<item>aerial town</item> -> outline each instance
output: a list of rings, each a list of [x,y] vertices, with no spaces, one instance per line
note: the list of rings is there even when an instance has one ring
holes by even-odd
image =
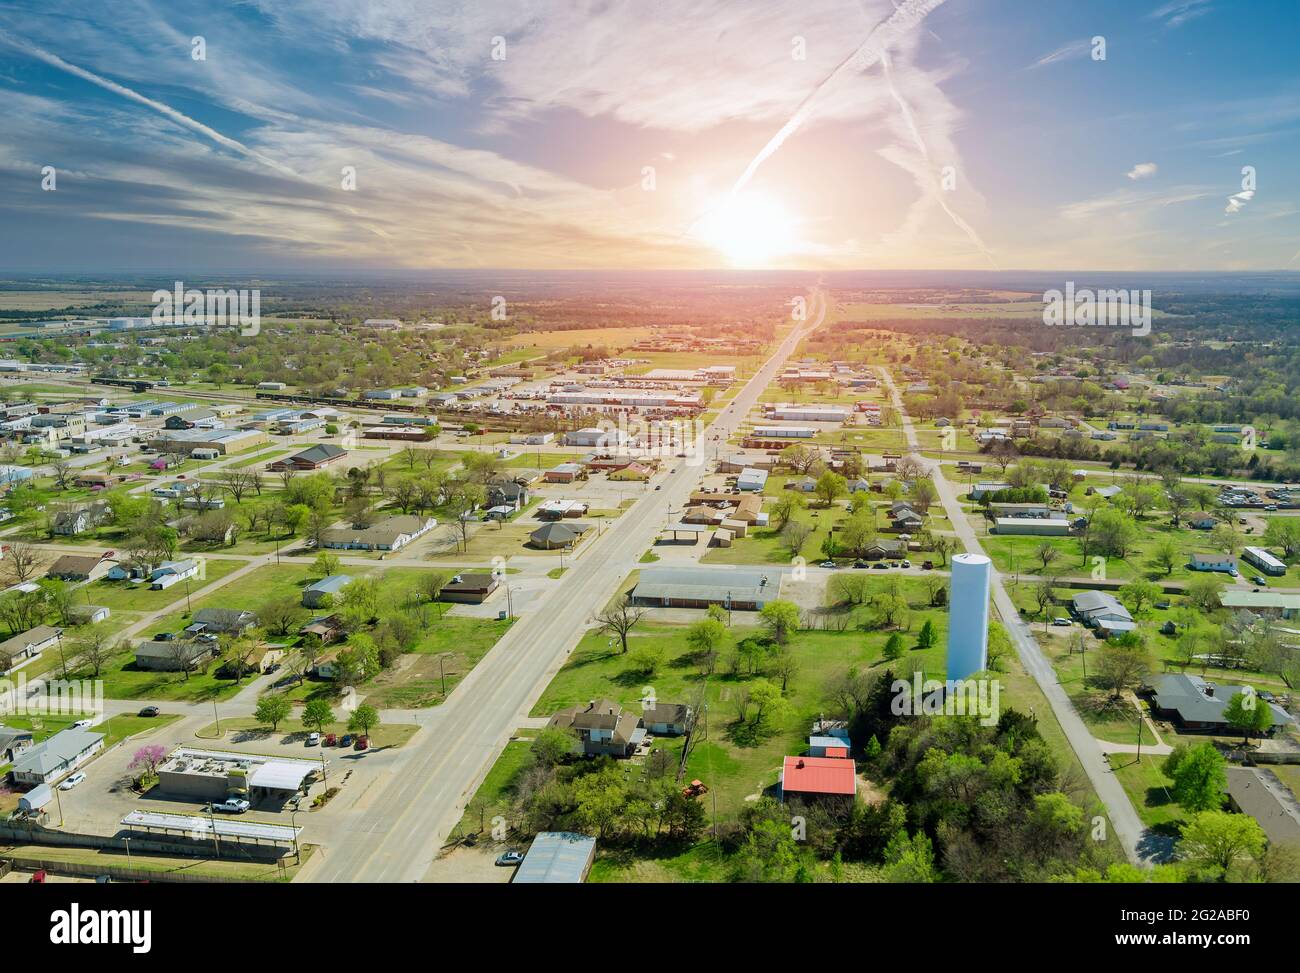
[[[994,888],[967,919],[1033,913],[1037,885],[1106,945],[1261,945],[1286,925],[1270,886],[1300,879],[1300,250],[1291,6],[1264,0],[1279,28],[1240,36],[1222,0],[1028,5],[1018,14],[960,0],[638,5],[272,2],[162,6],[109,1],[89,13],[62,2],[0,13],[0,80],[12,113],[0,145],[0,888],[6,902],[58,902],[51,943],[144,943],[143,925],[111,931],[112,884],[145,885],[157,936],[192,928],[177,910],[237,883],[253,898],[278,888],[276,926],[320,922],[329,885],[368,885],[381,897],[351,914],[418,930],[430,900],[387,902],[383,886],[496,886],[492,910],[539,911],[515,885],[722,885],[855,887],[847,908],[939,910],[946,886]],[[1115,120],[1128,134],[1082,129],[1081,118]]]

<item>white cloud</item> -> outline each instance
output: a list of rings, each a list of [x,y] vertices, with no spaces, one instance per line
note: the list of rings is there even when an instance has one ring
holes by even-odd
[[[1208,14],[1213,9],[1210,5],[1211,0],[1172,0],[1152,11],[1147,19],[1161,20],[1166,28],[1178,28],[1189,21]]]
[[[1126,175],[1131,180],[1135,181],[1155,175],[1158,170],[1157,164],[1152,162],[1137,163]]]
[[[1079,40],[1064,45],[1042,56],[1030,65],[1030,69],[1038,68],[1063,61],[1081,58],[1088,55],[1091,49],[1091,42],[1087,40]]]

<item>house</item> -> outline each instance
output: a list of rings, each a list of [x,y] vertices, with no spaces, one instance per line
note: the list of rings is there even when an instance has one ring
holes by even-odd
[[[1266,549],[1255,546],[1246,546],[1241,553],[1244,560],[1260,570],[1264,574],[1274,576],[1281,576],[1286,574],[1287,570],[1286,564]]]
[[[146,580],[153,571],[153,566],[145,563],[120,562],[111,564],[106,574],[107,579],[113,581]]]
[[[258,624],[258,617],[253,611],[224,608],[203,608],[193,614],[191,625],[185,630],[188,631],[239,635]]]
[[[897,558],[904,557],[909,553],[908,543],[902,539],[894,539],[880,538],[871,544],[863,550],[863,557],[867,560],[880,560],[884,558]]]
[[[580,884],[584,882],[593,862],[596,848],[596,838],[578,833],[564,832],[541,832],[536,835],[531,846],[516,871],[512,880],[514,884]]]
[[[197,576],[199,572],[199,564],[196,560],[186,559],[187,560],[163,562],[150,573],[149,578],[152,590],[162,590],[184,580]]]
[[[34,733],[30,730],[12,728],[0,725],[0,764],[12,763],[25,751],[34,744]]]
[[[1160,675],[1150,675],[1144,681],[1138,693],[1150,699],[1152,711],[1158,718],[1172,721],[1184,730],[1226,734],[1239,732],[1231,729],[1223,714],[1233,697],[1243,692],[1244,687],[1216,684],[1198,676],[1181,673],[1168,673]],[[1268,735],[1294,721],[1283,709],[1260,699],[1257,703],[1269,706],[1273,714],[1273,720]]]
[[[322,644],[329,644],[344,637],[346,633],[346,627],[342,619],[336,613],[326,616],[321,616],[310,620],[298,631],[301,636],[314,636],[320,639]]]
[[[763,570],[698,567],[650,567],[643,570],[631,594],[632,600],[641,606],[705,608],[715,603],[731,610],[759,610],[770,601],[779,598],[780,578],[774,584]]]
[[[79,509],[58,511],[51,524],[52,533],[63,536],[75,536],[106,522],[111,518],[111,510],[107,503],[96,503]]]
[[[46,577],[77,583],[93,581],[105,576],[114,562],[108,559],[91,555],[63,555],[56,559],[47,572]]]
[[[61,628],[42,624],[0,643],[0,676],[24,665],[28,661],[37,657],[46,650],[56,645],[63,632]]]
[[[113,485],[116,481],[114,477],[105,473],[83,472],[77,475],[73,482],[76,487],[91,489],[102,489]]]
[[[440,594],[441,601],[476,604],[484,603],[500,585],[500,580],[495,574],[484,572],[458,574],[445,584]]]
[[[648,465],[634,460],[617,469],[611,470],[608,474],[608,479],[615,481],[634,481],[638,482],[648,480],[654,474],[654,469]]]
[[[328,444],[317,444],[295,454],[268,464],[267,469],[273,472],[279,472],[287,470],[302,471],[311,471],[319,469],[341,460],[347,456],[348,452],[340,447]]]
[[[55,782],[82,765],[102,749],[105,734],[83,729],[67,729],[55,734],[39,744],[26,748],[14,763],[9,776],[16,784],[31,787]]]
[[[845,757],[785,756],[779,786],[782,803],[794,799],[809,803],[852,804],[856,797],[857,786],[855,761]]]
[[[378,551],[396,551],[432,530],[438,524],[435,518],[413,515],[401,515],[387,518],[379,523],[367,527],[333,528],[322,533],[321,544],[325,548],[338,549]]]
[[[1193,553],[1190,557],[1187,567],[1192,570],[1202,571],[1221,572],[1233,574],[1237,573],[1237,564],[1236,559],[1233,555],[1216,553],[1209,554]]]
[[[825,721],[819,721],[813,726],[813,730],[808,739],[808,755],[814,757],[847,758],[851,749],[851,743],[847,728],[842,725],[832,725]]]
[[[654,702],[644,703],[641,715],[642,724],[648,732],[661,736],[680,736],[686,733],[693,711],[689,705]]]
[[[1248,591],[1230,587],[1220,595],[1220,601],[1225,608],[1234,609],[1244,609],[1258,615],[1262,614],[1275,615],[1287,620],[1300,617],[1300,594],[1269,590]]]
[[[487,496],[489,507],[506,506],[515,511],[522,509],[529,501],[529,492],[527,487],[508,479],[506,480],[493,480],[487,487]]]
[[[1093,628],[1106,635],[1129,632],[1135,629],[1136,625],[1129,610],[1110,592],[1094,590],[1088,590],[1075,595],[1072,600],[1072,612],[1084,625]]]
[[[166,640],[154,640],[138,643],[135,652],[135,667],[140,670],[162,672],[177,672],[196,669],[202,663],[215,656],[219,646],[215,640],[183,639],[174,638]]]
[[[564,709],[554,714],[548,723],[548,727],[572,730],[579,738],[578,749],[586,756],[602,756],[629,757],[647,735],[638,715],[624,711],[620,705],[607,698]]]
[[[589,525],[576,523],[563,523],[556,522],[545,524],[532,532],[529,536],[529,545],[535,548],[543,550],[552,550],[571,547],[578,542],[585,531],[589,529]]]
[[[1206,530],[1211,530],[1217,525],[1218,521],[1214,516],[1202,513],[1193,515],[1186,520],[1189,526],[1195,529]]]
[[[344,588],[352,582],[353,578],[345,574],[329,575],[315,582],[304,589],[301,600],[302,606],[310,608],[317,608],[341,597]]]
[[[1283,845],[1300,846],[1300,803],[1292,792],[1278,778],[1272,770],[1255,767],[1228,767],[1227,772],[1227,792],[1229,805],[1234,811],[1248,815],[1256,820],[1264,831],[1271,845]]]

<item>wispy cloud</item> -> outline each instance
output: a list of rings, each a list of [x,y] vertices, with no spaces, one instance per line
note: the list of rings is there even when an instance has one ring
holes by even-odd
[[[1147,19],[1160,20],[1165,28],[1173,29],[1181,26],[1189,21],[1205,15],[1212,11],[1211,0],[1172,0],[1153,10],[1149,15]]]
[[[1158,165],[1153,162],[1137,163],[1126,175],[1131,180],[1135,181],[1155,175],[1158,170]]]
[[[1091,42],[1087,39],[1070,42],[1042,56],[1032,63],[1029,68],[1034,69],[1065,61],[1077,59],[1087,56],[1091,49]]]

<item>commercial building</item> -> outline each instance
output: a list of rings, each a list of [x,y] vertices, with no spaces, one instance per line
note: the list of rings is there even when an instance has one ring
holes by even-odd
[[[816,422],[841,423],[848,419],[851,411],[848,407],[813,405],[781,404],[774,407],[767,415],[780,422]]]
[[[762,492],[766,485],[768,477],[767,471],[751,467],[745,467],[738,476],[736,486],[738,490],[745,491]]]
[[[1268,590],[1254,591],[1239,590],[1235,588],[1229,588],[1221,593],[1220,600],[1225,608],[1234,609],[1244,609],[1257,613],[1265,612],[1276,613],[1286,620],[1300,616],[1300,594]]]
[[[362,528],[355,527],[330,529],[322,532],[321,546],[332,549],[379,551],[396,551],[422,536],[438,525],[435,518],[412,515],[392,516],[376,524]]]
[[[951,558],[951,589],[946,664],[947,679],[951,682],[964,679],[987,668],[988,620],[990,584],[992,566],[989,557],[980,554],[962,553]]]
[[[269,443],[269,437],[264,431],[253,429],[238,430],[226,429],[191,429],[162,432],[151,444],[160,453],[180,453],[188,456],[198,449],[215,450],[218,456],[242,452]]]
[[[302,605],[309,608],[319,608],[329,599],[336,600],[341,597],[344,588],[352,582],[353,578],[345,574],[329,575],[315,582],[304,589],[301,600]]]
[[[500,587],[500,580],[495,574],[487,572],[458,574],[445,584],[439,596],[442,601],[471,604],[482,604]]]
[[[651,567],[643,570],[631,594],[634,603],[649,606],[687,608],[705,608],[715,603],[731,610],[756,611],[779,597],[780,579],[772,583],[767,573],[761,570],[738,569]]]
[[[781,440],[814,438],[818,431],[812,427],[800,426],[760,426],[754,428],[749,435],[755,439]]]
[[[285,470],[314,471],[344,459],[348,454],[347,450],[330,444],[317,444],[290,456],[273,462],[266,467],[270,471],[277,472]]]
[[[1031,517],[996,517],[995,522],[995,532],[1000,535],[1068,536],[1071,531],[1070,523],[1067,519]]]
[[[231,752],[178,748],[158,767],[159,789],[163,794],[206,802],[224,800],[231,796],[245,797],[250,803],[275,806],[282,804],[301,792],[303,786],[321,772],[321,762],[316,760]]]

